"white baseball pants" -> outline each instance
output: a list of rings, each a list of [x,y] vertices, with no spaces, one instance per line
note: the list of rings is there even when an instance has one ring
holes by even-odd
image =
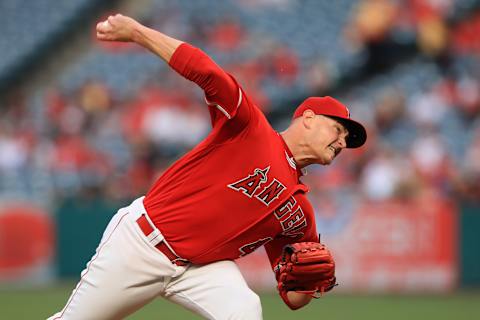
[[[112,219],[106,229],[95,254],[81,273],[81,278],[62,311],[52,316],[47,320],[80,320],[121,319],[133,313],[159,296],[178,304],[207,319],[262,319],[260,299],[247,285],[236,264],[231,261],[222,261],[200,266],[195,265],[177,266],[151,244],[136,222],[144,210],[143,197],[134,201],[130,206],[120,209]],[[162,319],[162,314],[158,314],[158,319]]]

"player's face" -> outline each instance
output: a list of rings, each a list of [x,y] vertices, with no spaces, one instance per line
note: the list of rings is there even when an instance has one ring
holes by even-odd
[[[310,145],[311,151],[318,164],[327,165],[331,163],[336,156],[340,153],[342,149],[346,148],[346,138],[348,135],[348,130],[339,122],[331,118],[319,115],[316,115],[311,128]]]

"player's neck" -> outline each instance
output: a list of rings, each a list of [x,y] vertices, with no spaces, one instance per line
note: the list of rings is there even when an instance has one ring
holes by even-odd
[[[288,128],[288,129],[280,133],[285,143],[291,152],[296,164],[299,168],[303,168],[315,162],[315,161],[312,157],[308,155],[307,150],[302,142],[300,133],[295,132],[294,128]]]

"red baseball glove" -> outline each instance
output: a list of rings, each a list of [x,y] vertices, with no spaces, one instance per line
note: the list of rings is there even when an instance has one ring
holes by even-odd
[[[335,264],[332,256],[329,250],[323,244],[314,242],[300,242],[287,245],[283,248],[283,252],[276,267],[274,269],[278,284],[278,288],[280,295],[285,302],[292,308],[287,298],[287,291],[293,291],[308,294],[315,298],[319,298],[324,292],[328,292],[336,286],[335,269]]]

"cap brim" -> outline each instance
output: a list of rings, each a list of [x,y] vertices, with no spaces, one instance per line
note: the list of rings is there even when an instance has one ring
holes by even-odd
[[[353,120],[334,116],[328,116],[333,118],[343,124],[347,129],[349,133],[346,140],[347,148],[356,148],[360,147],[365,143],[367,138],[367,134],[365,128],[359,123]]]

